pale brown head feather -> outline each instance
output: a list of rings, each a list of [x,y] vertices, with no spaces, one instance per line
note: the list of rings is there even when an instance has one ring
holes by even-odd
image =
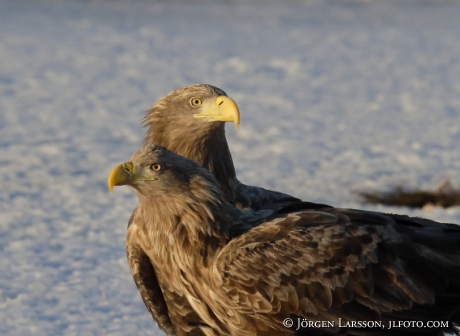
[[[226,94],[222,89],[206,84],[195,84],[176,89],[163,97],[150,107],[143,119],[143,124],[147,129],[143,144],[158,143],[177,153],[190,159],[207,169],[214,175],[221,185],[225,195],[230,201],[234,200],[238,185],[233,162],[225,136],[224,122],[219,121],[209,122],[204,119],[198,119],[193,116],[196,111],[189,104],[191,97],[199,97],[203,99],[212,99]]]

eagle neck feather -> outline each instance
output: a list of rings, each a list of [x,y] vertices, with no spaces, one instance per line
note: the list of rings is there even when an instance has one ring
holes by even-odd
[[[192,124],[185,130],[182,128],[154,127],[161,124],[161,119],[155,119],[153,112],[146,125],[150,126],[145,138],[144,144],[151,143],[157,143],[182,156],[189,158],[205,168],[213,174],[220,184],[225,196],[231,203],[235,203],[235,199],[238,192],[239,183],[237,179],[233,161],[225,135],[225,123],[221,122],[208,123],[209,127],[198,126]],[[187,132],[186,136],[183,132]]]
[[[212,182],[200,177],[195,177],[190,182],[190,187],[188,191],[182,194],[166,194],[163,199],[159,197],[152,198],[138,190],[138,194],[144,218],[148,218],[142,230],[151,243],[148,247],[160,258],[165,258],[167,253],[183,270],[188,270],[198,263],[206,267],[219,249],[227,244],[230,235],[229,233],[231,224],[239,215],[240,210],[236,209],[227,202],[219,189]]]
[[[206,139],[204,139],[203,144],[201,148],[197,148],[198,152],[205,150],[205,154],[203,156],[203,162],[199,163],[213,174],[220,184],[227,199],[234,202],[237,193],[238,183],[232,158],[225,135],[224,123],[221,123],[211,131]]]

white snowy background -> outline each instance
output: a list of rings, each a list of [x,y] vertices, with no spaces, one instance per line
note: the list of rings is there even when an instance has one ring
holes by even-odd
[[[105,179],[113,166],[128,159],[141,144],[144,132],[139,123],[147,107],[172,89],[194,83],[210,83],[223,89],[239,104],[242,115],[240,130],[227,125],[227,134],[239,178],[245,183],[280,190],[309,200],[340,206],[402,213],[460,224],[460,208],[426,210],[362,205],[353,190],[386,190],[398,184],[432,189],[449,177],[456,187],[460,182],[460,1],[384,0],[267,1],[200,1],[0,0],[0,335],[161,335],[144,306],[131,277],[125,257],[124,243],[127,221],[137,201],[128,188],[116,188],[113,196],[108,192]]]

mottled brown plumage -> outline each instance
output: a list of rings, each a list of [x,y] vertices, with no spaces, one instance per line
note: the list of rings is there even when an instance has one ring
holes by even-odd
[[[127,243],[128,256],[135,278],[147,278],[163,291],[162,307],[168,311],[169,321],[162,321],[178,335],[196,334],[213,335],[291,335],[296,331],[282,326],[284,318],[305,318],[311,321],[334,321],[335,326],[327,329],[298,330],[309,334],[388,335],[440,335],[443,330],[422,328],[391,330],[380,328],[366,329],[336,326],[353,321],[450,321],[448,331],[454,331],[452,322],[460,321],[460,227],[418,218],[364,211],[315,206],[308,203],[291,207],[285,214],[275,213],[269,218],[236,208],[227,201],[216,179],[206,169],[157,145],[148,145],[132,156],[132,161],[116,167],[109,178],[109,186],[126,184],[131,186],[137,195],[140,203],[133,216],[128,230]],[[146,303],[156,299],[145,290],[141,293]],[[155,313],[162,306],[155,303]],[[240,228],[238,234],[234,235],[234,228]]]

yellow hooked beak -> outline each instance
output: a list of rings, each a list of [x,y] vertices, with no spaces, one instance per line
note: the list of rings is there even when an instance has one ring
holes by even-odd
[[[118,186],[123,185],[130,184],[134,181],[133,174],[133,169],[134,167],[132,162],[127,162],[117,165],[110,173],[108,179],[108,187],[111,193],[113,193],[113,186]]]
[[[236,130],[238,128],[240,121],[240,116],[238,107],[236,103],[230,98],[226,96],[220,96],[216,98],[215,105],[213,102],[209,108],[203,106],[204,111],[200,113],[194,115],[195,118],[206,118],[208,122],[217,121],[234,122]]]
[[[136,172],[133,162],[126,162],[119,165],[112,169],[109,175],[108,180],[108,187],[111,193],[113,193],[113,186],[130,185],[135,185],[142,184],[139,182],[146,181],[153,181],[157,179],[155,178],[144,175],[142,169]]]

